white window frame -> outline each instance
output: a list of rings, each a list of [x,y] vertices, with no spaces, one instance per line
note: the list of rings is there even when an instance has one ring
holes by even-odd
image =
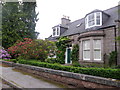
[[[53,35],[51,36],[55,36],[56,35],[56,31],[57,30],[53,29]],[[54,35],[54,33],[55,33],[55,34]]]
[[[102,24],[102,12],[95,12],[90,14],[86,16],[85,21],[85,29],[90,28],[95,26],[101,26]],[[89,18],[88,17],[92,14],[94,15],[94,25],[89,26]],[[98,25],[97,24],[96,20],[97,22],[97,13],[101,14],[100,15],[100,24]]]
[[[89,58],[85,58],[84,55],[84,51],[89,51],[90,53],[90,39],[86,40],[81,41],[83,42],[83,43],[82,47],[83,45],[83,60],[90,60],[90,56]],[[84,49],[84,43],[85,41],[89,41],[89,49]]]
[[[93,59],[96,61],[101,61],[101,39],[94,39],[93,42]],[[99,50],[100,52],[100,59],[95,59],[94,56],[94,52],[95,50]],[[95,48],[94,45],[95,40],[100,40],[100,48]]]
[[[55,35],[51,35],[54,37],[55,36],[60,36],[60,27],[55,27],[53,30],[55,29]],[[58,30],[58,35],[57,33]]]

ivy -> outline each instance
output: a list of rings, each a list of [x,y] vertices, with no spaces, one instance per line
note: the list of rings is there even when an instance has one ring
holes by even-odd
[[[66,41],[70,39],[66,37],[63,37],[59,38],[59,39],[56,43],[57,51],[56,49],[56,54],[58,63],[64,64],[65,58],[65,53],[67,45]]]
[[[75,46],[74,44],[71,54],[71,60],[74,62],[78,61],[79,55],[79,45],[77,43]]]

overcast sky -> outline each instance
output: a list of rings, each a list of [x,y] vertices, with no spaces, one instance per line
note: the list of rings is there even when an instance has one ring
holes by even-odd
[[[39,17],[39,21],[37,22],[36,31],[38,31],[40,34],[38,38],[41,39],[43,39],[49,37],[52,33],[52,27],[56,25],[61,23],[61,19],[63,16],[64,15],[69,16],[71,21],[74,21],[78,19],[82,18],[88,13],[96,9],[103,10],[105,10],[118,5],[118,3],[120,0],[36,0],[37,2],[37,12],[39,12],[38,19]]]

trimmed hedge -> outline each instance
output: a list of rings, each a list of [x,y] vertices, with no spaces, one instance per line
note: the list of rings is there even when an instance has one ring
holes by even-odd
[[[118,79],[120,80],[120,69],[113,69],[107,68],[109,69],[103,68],[87,68],[77,67],[69,66],[65,66],[58,64],[53,64],[42,62],[30,60],[31,61],[23,60],[19,60],[18,62],[22,64],[26,64],[42,67],[49,68],[57,70],[69,71],[70,72],[78,73],[90,75],[103,77],[107,78],[111,78]]]

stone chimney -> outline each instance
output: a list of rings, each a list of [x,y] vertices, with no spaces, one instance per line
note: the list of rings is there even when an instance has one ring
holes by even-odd
[[[71,20],[70,20],[68,16],[64,16],[64,14],[62,19],[61,17],[61,23],[62,25],[66,25],[70,23]]]

